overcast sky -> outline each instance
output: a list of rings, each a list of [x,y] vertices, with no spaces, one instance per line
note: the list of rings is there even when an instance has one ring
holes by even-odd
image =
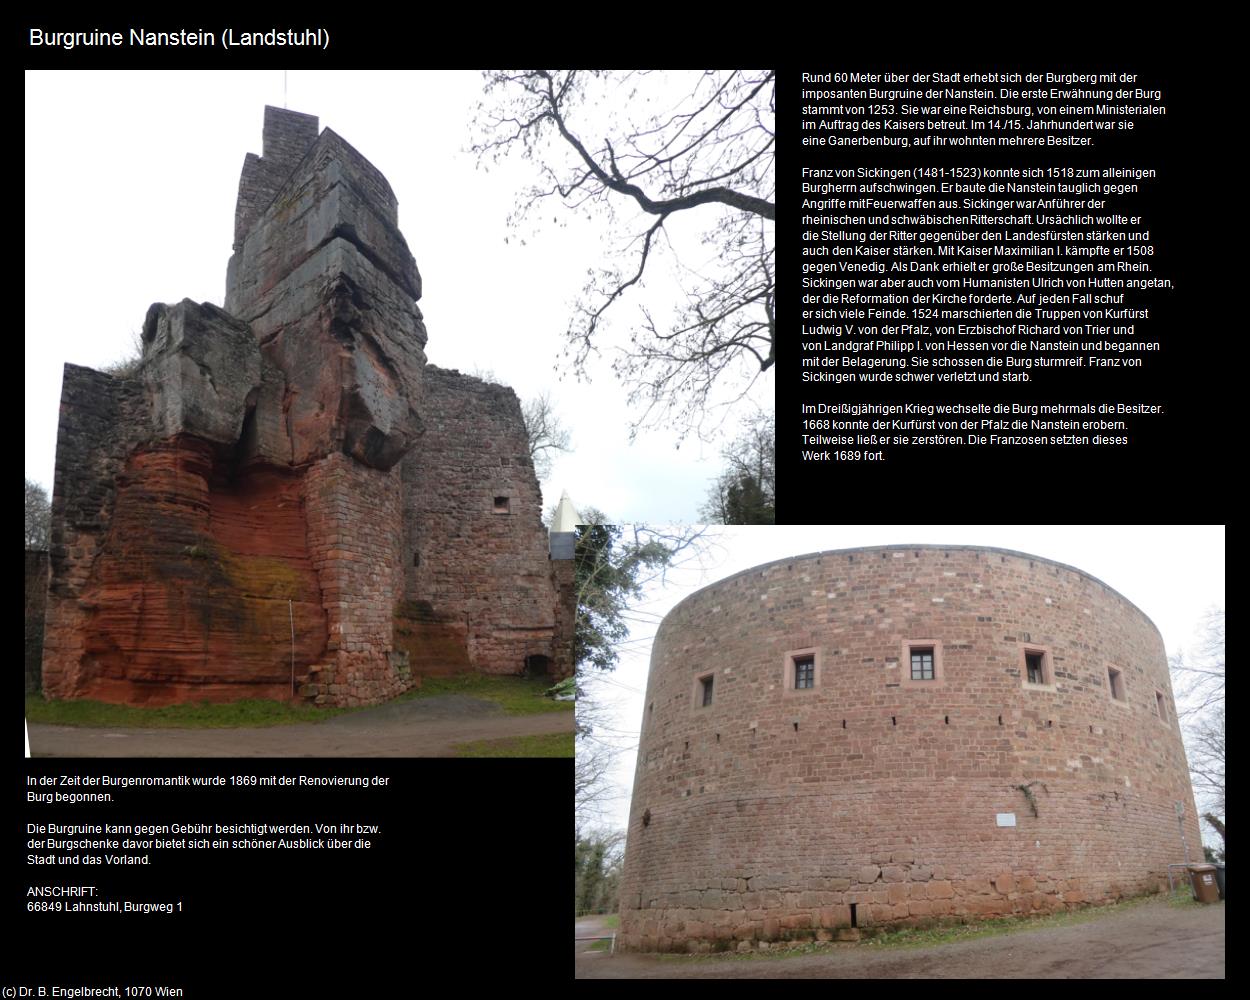
[[[614,713],[602,732],[621,748],[614,775],[619,794],[603,825],[613,830],[626,828],[652,641],[658,622],[675,604],[693,591],[756,565],[791,556],[843,548],[889,544],[970,544],[1012,549],[1069,564],[1105,582],[1140,608],[1160,628],[1168,654],[1198,646],[1193,630],[1210,606],[1224,607],[1224,526],[1021,526],[845,525],[841,526],[785,526],[749,528],[709,528],[702,558],[688,561],[668,575],[665,586],[655,585],[636,613],[630,640],[621,645],[620,667],[590,685],[592,697],[611,705]],[[1204,828],[1204,838],[1219,839]]]
[[[423,276],[428,361],[446,368],[491,370],[525,400],[550,389],[577,451],[558,460],[542,489],[549,508],[566,488],[577,505],[596,507],[615,519],[693,520],[721,464],[719,442],[679,441],[671,431],[647,431],[631,446],[625,392],[609,372],[610,342],[585,385],[557,372],[572,303],[590,265],[605,260],[602,227],[578,218],[554,202],[543,230],[510,231],[505,222],[519,191],[536,178],[524,162],[483,172],[463,149],[470,141],[469,123],[482,86],[480,73],[382,73],[290,71],[285,102],[290,109],[317,115],[383,172],[399,200],[399,222]],[[66,362],[96,367],[127,355],[150,303],[188,298],[222,305],[240,168],[247,152],[261,153],[263,105],[284,106],[283,72],[29,72],[26,76],[26,191],[25,474],[51,490],[62,366]],[[672,291],[658,275],[648,289],[617,306],[611,342],[623,343],[646,298]],[[755,399],[771,407],[772,373],[757,384]]]

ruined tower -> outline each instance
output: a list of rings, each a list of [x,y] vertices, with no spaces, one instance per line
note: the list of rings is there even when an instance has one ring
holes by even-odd
[[[517,399],[512,390],[426,364],[420,273],[397,224],[397,200],[385,178],[353,147],[310,115],[266,107],[262,156],[247,154],[240,182],[224,310],[207,303],[153,304],[143,326],[143,360],[134,376],[116,377],[71,365],[65,367],[56,463],[49,599],[45,630],[44,689],[48,695],[158,704],[181,700],[300,696],[324,704],[370,704],[400,693],[425,672],[544,670],[556,676],[571,672],[571,594],[540,521],[541,501]]]

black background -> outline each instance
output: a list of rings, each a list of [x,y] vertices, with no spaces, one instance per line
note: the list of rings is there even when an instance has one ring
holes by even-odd
[[[3,985],[166,985],[187,988],[186,996],[372,995],[386,985],[413,987],[437,977],[568,975],[573,763],[569,760],[54,760],[34,758],[11,780],[11,794],[25,801],[28,775],[236,775],[386,775],[386,789],[273,787],[59,788],[65,792],[108,790],[113,803],[30,805],[11,817],[4,912],[18,939],[11,938]],[[149,851],[150,866],[25,865],[28,839],[27,823],[365,823],[382,827],[366,851]],[[28,913],[28,886],[96,885],[98,900],[183,901],[181,914]]]

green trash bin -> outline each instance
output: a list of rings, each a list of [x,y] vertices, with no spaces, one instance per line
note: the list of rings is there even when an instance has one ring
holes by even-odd
[[[1219,901],[1219,893],[1216,878],[1216,867],[1211,864],[1190,864],[1188,868],[1195,899],[1203,903],[1213,903]]]

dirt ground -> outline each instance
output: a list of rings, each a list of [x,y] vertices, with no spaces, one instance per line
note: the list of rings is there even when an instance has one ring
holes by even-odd
[[[574,731],[574,712],[553,712],[524,716],[509,716],[494,702],[456,694],[384,705],[314,723],[301,723],[259,728],[209,729],[133,729],[66,727],[31,723],[29,729],[31,752],[35,756],[138,757],[249,757],[352,756],[451,757],[456,744],[479,740]]]
[[[1157,900],[1130,909],[1109,912],[1093,920],[1069,926],[1043,928],[925,948],[874,949],[860,945],[836,945],[825,952],[784,958],[710,959],[631,954],[619,955],[585,951],[580,941],[574,958],[577,978],[1210,978],[1225,977],[1225,903],[1179,908]],[[584,919],[577,922],[578,935],[594,932],[582,930]]]

